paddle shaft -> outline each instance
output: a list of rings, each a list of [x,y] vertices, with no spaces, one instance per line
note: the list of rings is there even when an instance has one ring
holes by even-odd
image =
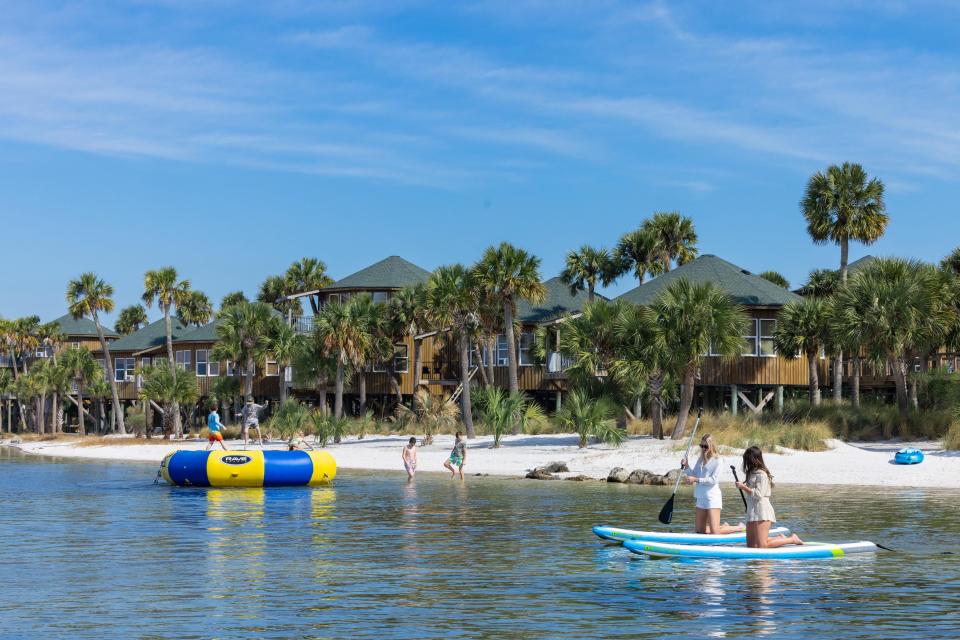
[[[730,465],[730,467],[736,482],[740,482],[734,465]],[[745,509],[747,508],[747,504],[745,498],[743,490],[738,488],[738,490],[742,499]]]
[[[688,461],[689,465],[689,453],[692,443],[697,431],[702,413],[702,407],[698,412],[697,418],[686,448],[684,459]],[[683,469],[681,469],[681,472],[676,481],[673,493],[675,495],[678,489],[681,480],[684,474]]]

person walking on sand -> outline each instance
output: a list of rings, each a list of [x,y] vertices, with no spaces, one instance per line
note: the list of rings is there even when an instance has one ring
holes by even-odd
[[[259,445],[263,447],[263,441],[259,423],[259,414],[265,405],[256,404],[252,396],[248,396],[241,414],[242,426],[242,432],[244,443],[244,449],[246,449],[248,442],[248,434],[250,428],[255,428],[257,433]]]
[[[411,437],[406,445],[402,449],[402,458],[405,469],[408,475],[408,480],[412,480],[416,474],[417,456],[416,437]]]
[[[208,415],[207,421],[208,433],[208,438],[209,442],[205,450],[209,450],[213,447],[215,443],[219,443],[224,450],[228,450],[225,445],[222,431],[225,427],[220,421],[216,405],[213,405]]]
[[[694,493],[696,501],[696,532],[703,534],[726,534],[744,531],[742,522],[738,527],[720,522],[722,506],[722,496],[719,484],[719,479],[722,461],[716,449],[715,440],[708,434],[702,437],[700,444],[700,457],[691,469],[686,458],[682,459],[681,466],[685,473],[684,480],[685,484],[695,484]]]
[[[770,538],[769,533],[771,525],[776,522],[775,512],[769,499],[773,488],[773,477],[764,462],[761,450],[756,446],[751,446],[743,453],[743,469],[745,476],[745,482],[736,482],[736,487],[746,493],[747,509],[747,546],[755,548],[774,548],[794,544],[803,544],[802,540],[795,534],[788,537],[782,535]]]
[[[466,444],[463,438],[462,432],[457,431],[455,437],[455,442],[449,458],[444,463],[444,467],[451,472],[451,478],[455,476],[457,471],[459,471],[460,478],[464,480],[463,468],[466,458]],[[458,468],[455,471],[454,467]]]

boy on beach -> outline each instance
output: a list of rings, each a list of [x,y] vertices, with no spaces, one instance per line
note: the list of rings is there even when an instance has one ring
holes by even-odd
[[[417,453],[416,438],[412,436],[402,450],[402,458],[406,472],[408,473],[408,480],[412,480],[415,476],[417,461]]]
[[[208,438],[209,442],[205,450],[209,450],[213,447],[215,443],[219,443],[224,450],[227,450],[224,441],[222,431],[225,428],[220,421],[216,406],[212,406],[207,420],[208,432]]]
[[[263,442],[259,422],[259,413],[265,406],[256,404],[252,396],[248,396],[241,414],[244,445],[245,450],[248,442],[248,432],[251,427],[256,429],[259,443],[262,448]]]

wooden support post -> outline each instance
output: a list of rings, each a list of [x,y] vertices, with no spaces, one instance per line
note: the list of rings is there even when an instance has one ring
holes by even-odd
[[[751,411],[755,414],[760,414],[765,406],[774,395],[774,391],[770,391],[766,396],[762,398],[760,402],[755,405],[751,402],[743,392],[739,392],[738,396]]]
[[[555,412],[559,412],[562,407],[562,392],[558,389],[555,395]]]
[[[776,388],[776,409],[778,413],[782,413],[784,408],[784,386],[779,384]]]
[[[737,385],[734,384],[730,385],[731,401],[731,413],[734,417],[738,415],[738,397],[739,397]]]

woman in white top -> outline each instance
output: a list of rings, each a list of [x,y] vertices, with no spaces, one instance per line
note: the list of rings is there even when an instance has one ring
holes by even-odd
[[[719,534],[735,533],[744,530],[743,524],[735,526],[720,522],[722,503],[722,496],[719,485],[719,478],[722,467],[722,461],[717,451],[715,443],[710,434],[703,436],[700,445],[700,457],[691,469],[686,458],[681,461],[681,467],[685,472],[684,483],[695,484],[694,493],[696,501],[696,529],[698,533]]]

